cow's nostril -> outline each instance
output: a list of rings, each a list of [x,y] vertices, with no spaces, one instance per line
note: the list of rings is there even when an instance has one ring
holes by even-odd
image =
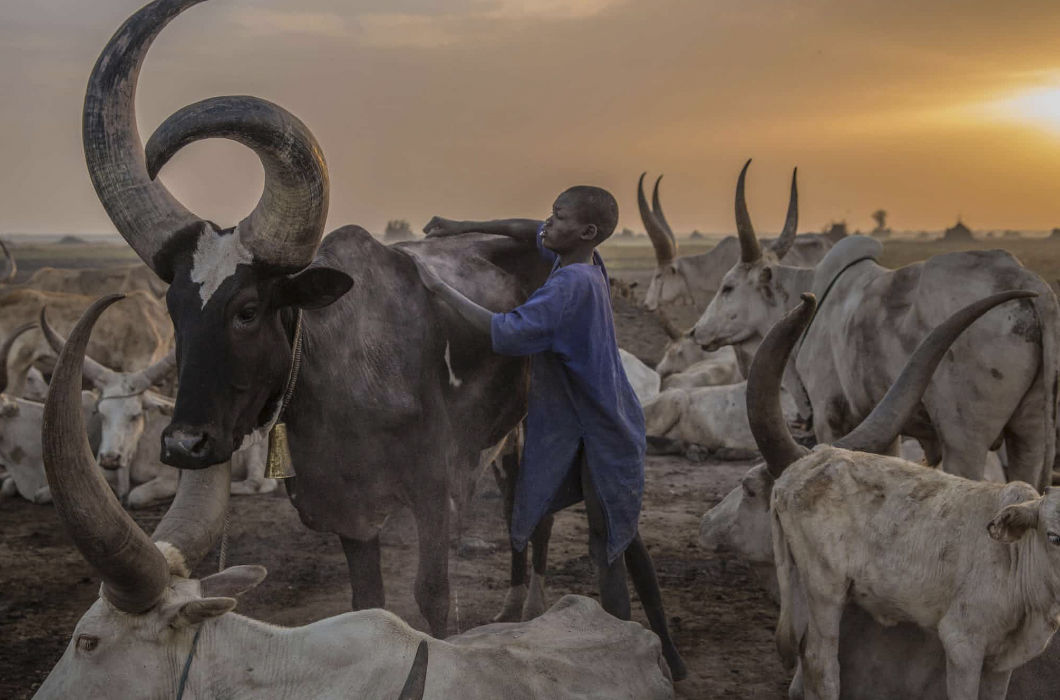
[[[195,430],[174,430],[168,434],[164,433],[162,439],[162,461],[173,466],[196,469],[208,466],[207,459],[212,453],[213,445],[209,436],[205,431]]]

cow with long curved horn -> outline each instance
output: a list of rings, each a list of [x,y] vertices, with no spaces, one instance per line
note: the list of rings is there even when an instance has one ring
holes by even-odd
[[[159,463],[161,433],[173,414],[173,401],[168,397],[151,389],[175,372],[175,353],[170,354],[143,370],[128,373],[113,370],[86,356],[82,374],[99,394],[95,403],[101,426],[97,457],[118,497],[125,500],[130,508],[142,508],[172,499],[178,486],[177,470]],[[276,489],[279,482],[264,477],[265,464],[264,443],[249,445],[233,453],[232,473],[240,481],[233,481],[230,490],[233,495],[268,493]],[[66,342],[51,326],[47,319],[47,308],[43,307],[40,314],[40,327],[47,342],[57,354],[61,352]]]
[[[759,240],[750,219],[745,196],[746,175],[750,159],[739,174],[735,199],[737,236],[726,237],[706,253],[677,257],[676,242],[663,214],[659,199],[659,177],[653,192],[653,208],[648,208],[643,193],[643,174],[637,190],[641,216],[656,251],[657,265],[643,303],[651,311],[686,301],[702,310],[721,286],[723,277],[737,263],[754,264],[765,259],[765,264],[774,264],[783,259],[786,264],[798,267],[811,267],[820,260],[835,241],[818,234],[796,236],[798,221],[797,169],[793,172],[788,209],[783,228],[778,238]]]
[[[122,509],[104,480],[87,443],[79,396],[86,343],[98,316],[122,297],[116,294],[97,300],[76,325],[59,357],[45,410],[42,435],[45,467],[58,513],[71,540],[102,580],[101,595],[79,622],[67,649],[36,694],[36,698],[181,697],[185,698],[242,697],[268,698],[345,696],[420,699],[428,689],[433,697],[498,696],[517,688],[538,697],[583,697],[583,687],[597,688],[601,699],[623,693],[661,700],[672,697],[672,686],[663,669],[658,639],[639,625],[614,619],[591,599],[568,596],[535,621],[459,635],[444,642],[433,640],[383,609],[344,615],[299,628],[283,629],[231,613],[238,596],[257,585],[267,574],[262,566],[234,566],[200,579],[190,574],[219,538],[227,506],[228,463],[184,474],[175,500],[150,538]]]
[[[952,697],[1004,697],[1012,672],[1043,652],[1056,631],[1055,612],[1060,596],[1050,582],[1060,570],[1060,495],[1047,490],[1041,496],[1027,482],[987,483],[966,479],[880,453],[891,445],[912,417],[938,365],[961,333],[989,310],[1005,302],[1037,296],[1031,291],[1008,291],[982,299],[956,312],[924,338],[884,397],[858,427],[832,445],[821,445],[811,453],[783,447],[791,439],[786,427],[773,418],[761,417],[755,432],[773,477],[770,511],[772,542],[781,606],[777,630],[778,649],[787,665],[799,664],[800,697],[841,697],[860,687],[850,660],[872,653],[872,675],[879,675],[881,662],[906,679],[909,649],[917,650],[916,662],[927,675],[907,680],[922,687],[888,695],[922,696],[924,686]],[[787,358],[813,314],[809,299],[770,330],[752,365],[748,399],[772,405]],[[854,603],[862,610],[861,635],[844,635]],[[864,648],[867,639],[877,640],[876,650]],[[885,625],[892,631],[883,632],[871,625]],[[901,635],[908,635],[908,645],[900,644]]]
[[[460,506],[482,452],[506,437],[525,413],[527,362],[495,355],[434,300],[418,278],[412,253],[443,271],[446,281],[486,308],[510,310],[541,284],[550,272],[533,245],[480,235],[385,246],[360,227],[346,226],[321,239],[328,206],[328,175],[321,148],[303,123],[276,105],[251,97],[213,97],[180,110],[162,123],[143,147],[136,129],[134,96],[139,69],[153,40],[167,23],[200,0],[155,0],[128,19],[104,48],[89,79],[84,108],[84,143],[89,171],[97,192],[116,227],[145,262],[170,285],[166,295],[175,330],[179,386],[171,422],[162,435],[162,462],[193,471],[228,460],[239,446],[262,439],[282,422],[297,479],[287,489],[305,524],[339,535],[348,562],[354,609],[384,606],[378,530],[392,509],[411,507],[420,537],[415,597],[434,634],[446,636],[449,603],[447,543],[452,501]],[[222,228],[190,213],[154,177],[178,149],[198,139],[231,138],[255,150],[265,170],[265,190],[253,212],[233,228]]]

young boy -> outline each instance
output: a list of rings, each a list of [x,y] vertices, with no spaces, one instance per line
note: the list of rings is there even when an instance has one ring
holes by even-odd
[[[663,652],[675,681],[686,676],[685,667],[670,638],[654,568],[637,530],[644,483],[645,428],[642,410],[623,370],[617,347],[606,268],[595,248],[612,234],[618,219],[617,203],[610,193],[597,187],[575,186],[559,195],[547,220],[514,219],[483,222],[458,222],[434,217],[425,228],[428,238],[474,232],[508,236],[535,246],[554,267],[547,281],[522,305],[508,313],[494,313],[474,303],[440,279],[430,268],[416,261],[425,286],[448,303],[475,328],[490,336],[495,353],[532,357],[526,441],[516,490],[511,529],[512,544],[521,552],[539,521],[547,515],[585,499],[590,535],[590,554],[596,566],[602,607],[614,617],[630,619],[630,600],[626,579],[626,561],[653,630],[661,639]]]

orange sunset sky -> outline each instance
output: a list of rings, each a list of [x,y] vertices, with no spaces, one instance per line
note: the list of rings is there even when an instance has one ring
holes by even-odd
[[[252,94],[281,103],[309,125],[324,149],[333,182],[329,228],[353,222],[380,234],[387,218],[407,218],[417,230],[435,213],[458,218],[546,215],[554,195],[570,184],[589,183],[609,187],[619,199],[623,224],[641,230],[634,197],[639,172],[665,173],[663,205],[675,230],[732,231],[732,192],[740,165],[753,156],[748,198],[756,224],[762,232],[780,228],[791,167],[800,167],[802,230],[815,230],[834,218],[868,230],[872,210],[886,208],[895,229],[943,229],[960,214],[975,229],[1046,229],[1060,225],[1060,1],[673,0],[213,0],[187,10],[164,31],[148,56],[140,81],[139,122],[145,138],[166,116],[187,103],[218,94]],[[0,233],[113,231],[88,181],[79,141],[84,82],[102,45],[142,0],[35,0],[0,4]],[[246,215],[258,197],[262,174],[254,156],[235,144],[212,140],[186,149],[162,173],[167,185],[199,214],[229,225]]]

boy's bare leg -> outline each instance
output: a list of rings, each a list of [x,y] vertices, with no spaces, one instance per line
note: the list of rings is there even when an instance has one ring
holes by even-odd
[[[589,542],[590,556],[596,567],[601,606],[606,612],[622,620],[630,620],[630,598],[626,578],[626,569],[623,557],[617,557],[615,561],[609,564],[607,560],[607,528],[602,505],[592,484],[587,463],[583,452],[581,459],[581,481],[589,528]]]
[[[638,533],[626,550],[624,556],[636,590],[652,630],[660,638],[663,654],[670,668],[673,680],[683,680],[687,675],[687,669],[672,640],[662,602],[660,590],[652,560]]]

